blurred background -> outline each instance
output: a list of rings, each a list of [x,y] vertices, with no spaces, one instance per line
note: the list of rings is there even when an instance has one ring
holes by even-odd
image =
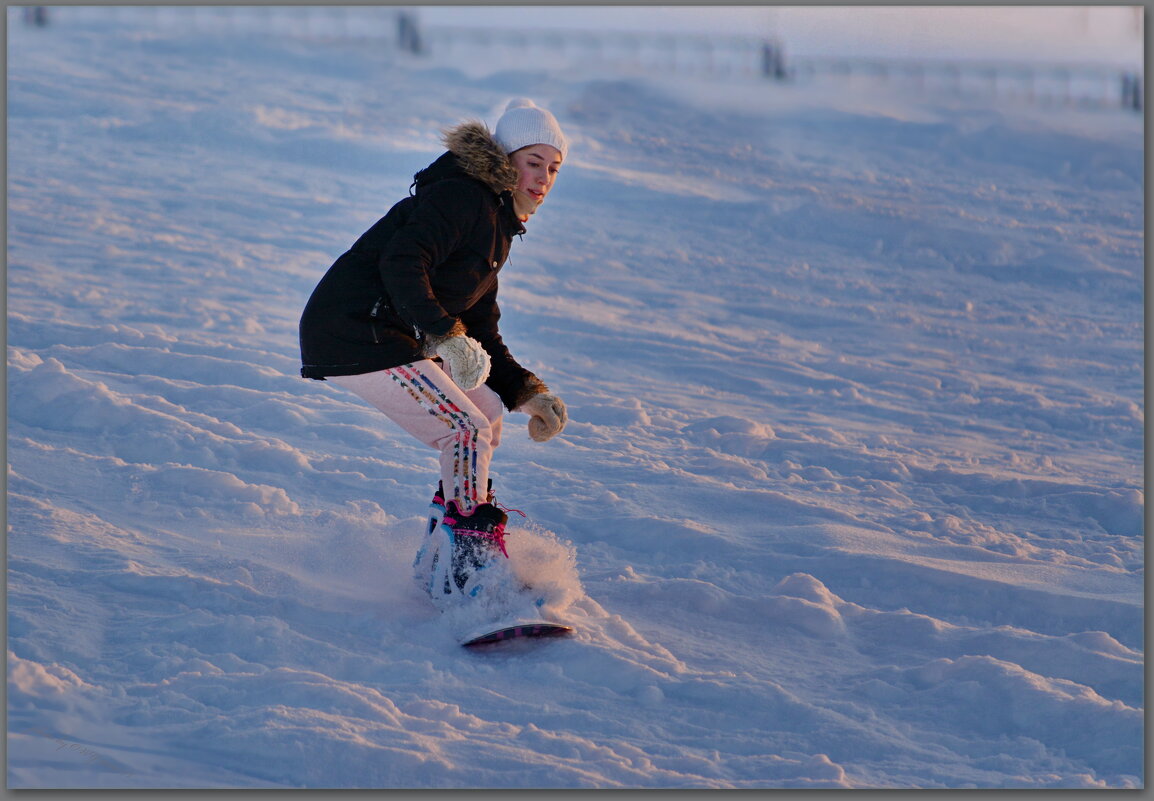
[[[818,86],[836,81],[872,82],[901,90],[999,96],[1036,103],[1142,108],[1145,22],[1142,6],[593,6],[326,6],[226,5],[222,6],[59,6],[23,8],[23,21],[29,25],[84,24],[146,18],[158,27],[226,33],[258,33],[371,42],[436,66],[450,66],[475,75],[511,69],[580,70],[585,77],[643,75],[731,81],[775,81]]]
[[[426,6],[415,10],[430,27],[461,25],[515,29],[574,28],[588,30],[622,30],[652,33],[703,33],[775,37],[796,56],[894,57],[899,58],[1005,58],[1031,60],[1095,62],[1134,67],[1142,65],[1142,6],[800,6],[778,5],[740,6],[654,6],[572,7],[540,6],[510,7]]]

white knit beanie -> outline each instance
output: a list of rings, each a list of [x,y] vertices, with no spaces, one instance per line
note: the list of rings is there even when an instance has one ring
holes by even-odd
[[[527,146],[537,144],[550,145],[560,150],[563,160],[567,154],[568,144],[554,116],[547,110],[539,107],[529,98],[516,98],[509,103],[504,113],[498,121],[494,134],[497,141],[508,154]]]

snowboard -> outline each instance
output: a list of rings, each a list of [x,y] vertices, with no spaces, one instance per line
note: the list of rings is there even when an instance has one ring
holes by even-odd
[[[573,633],[574,629],[566,625],[545,621],[538,620],[501,624],[463,638],[461,644],[466,647],[470,647],[498,643],[516,639],[543,638],[564,636]]]

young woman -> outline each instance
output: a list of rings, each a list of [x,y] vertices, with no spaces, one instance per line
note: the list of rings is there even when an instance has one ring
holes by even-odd
[[[512,101],[491,133],[482,122],[466,122],[444,132],[445,153],[415,176],[410,195],[397,203],[331,266],[310,297],[299,324],[304,378],[327,380],[360,396],[417,439],[440,452],[440,482],[433,500],[430,522],[415,567],[437,603],[449,603],[481,592],[480,571],[505,556],[504,537],[507,515],[493,503],[488,466],[500,439],[504,410],[527,412],[531,439],[544,442],[562,431],[567,419],[565,405],[541,380],[514,359],[499,334],[498,277],[514,238],[550,192],[569,147],[553,114],[524,98]]]

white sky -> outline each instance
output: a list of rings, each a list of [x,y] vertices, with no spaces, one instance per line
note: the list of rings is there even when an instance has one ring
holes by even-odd
[[[690,31],[759,35],[776,34],[789,54],[808,55],[975,58],[983,57],[1076,62],[1101,62],[1138,66],[1142,65],[1144,45],[1138,21],[1141,6],[701,6],[538,6],[422,6],[418,10],[419,19],[430,24],[457,24],[535,28],[624,29],[644,31]]]

